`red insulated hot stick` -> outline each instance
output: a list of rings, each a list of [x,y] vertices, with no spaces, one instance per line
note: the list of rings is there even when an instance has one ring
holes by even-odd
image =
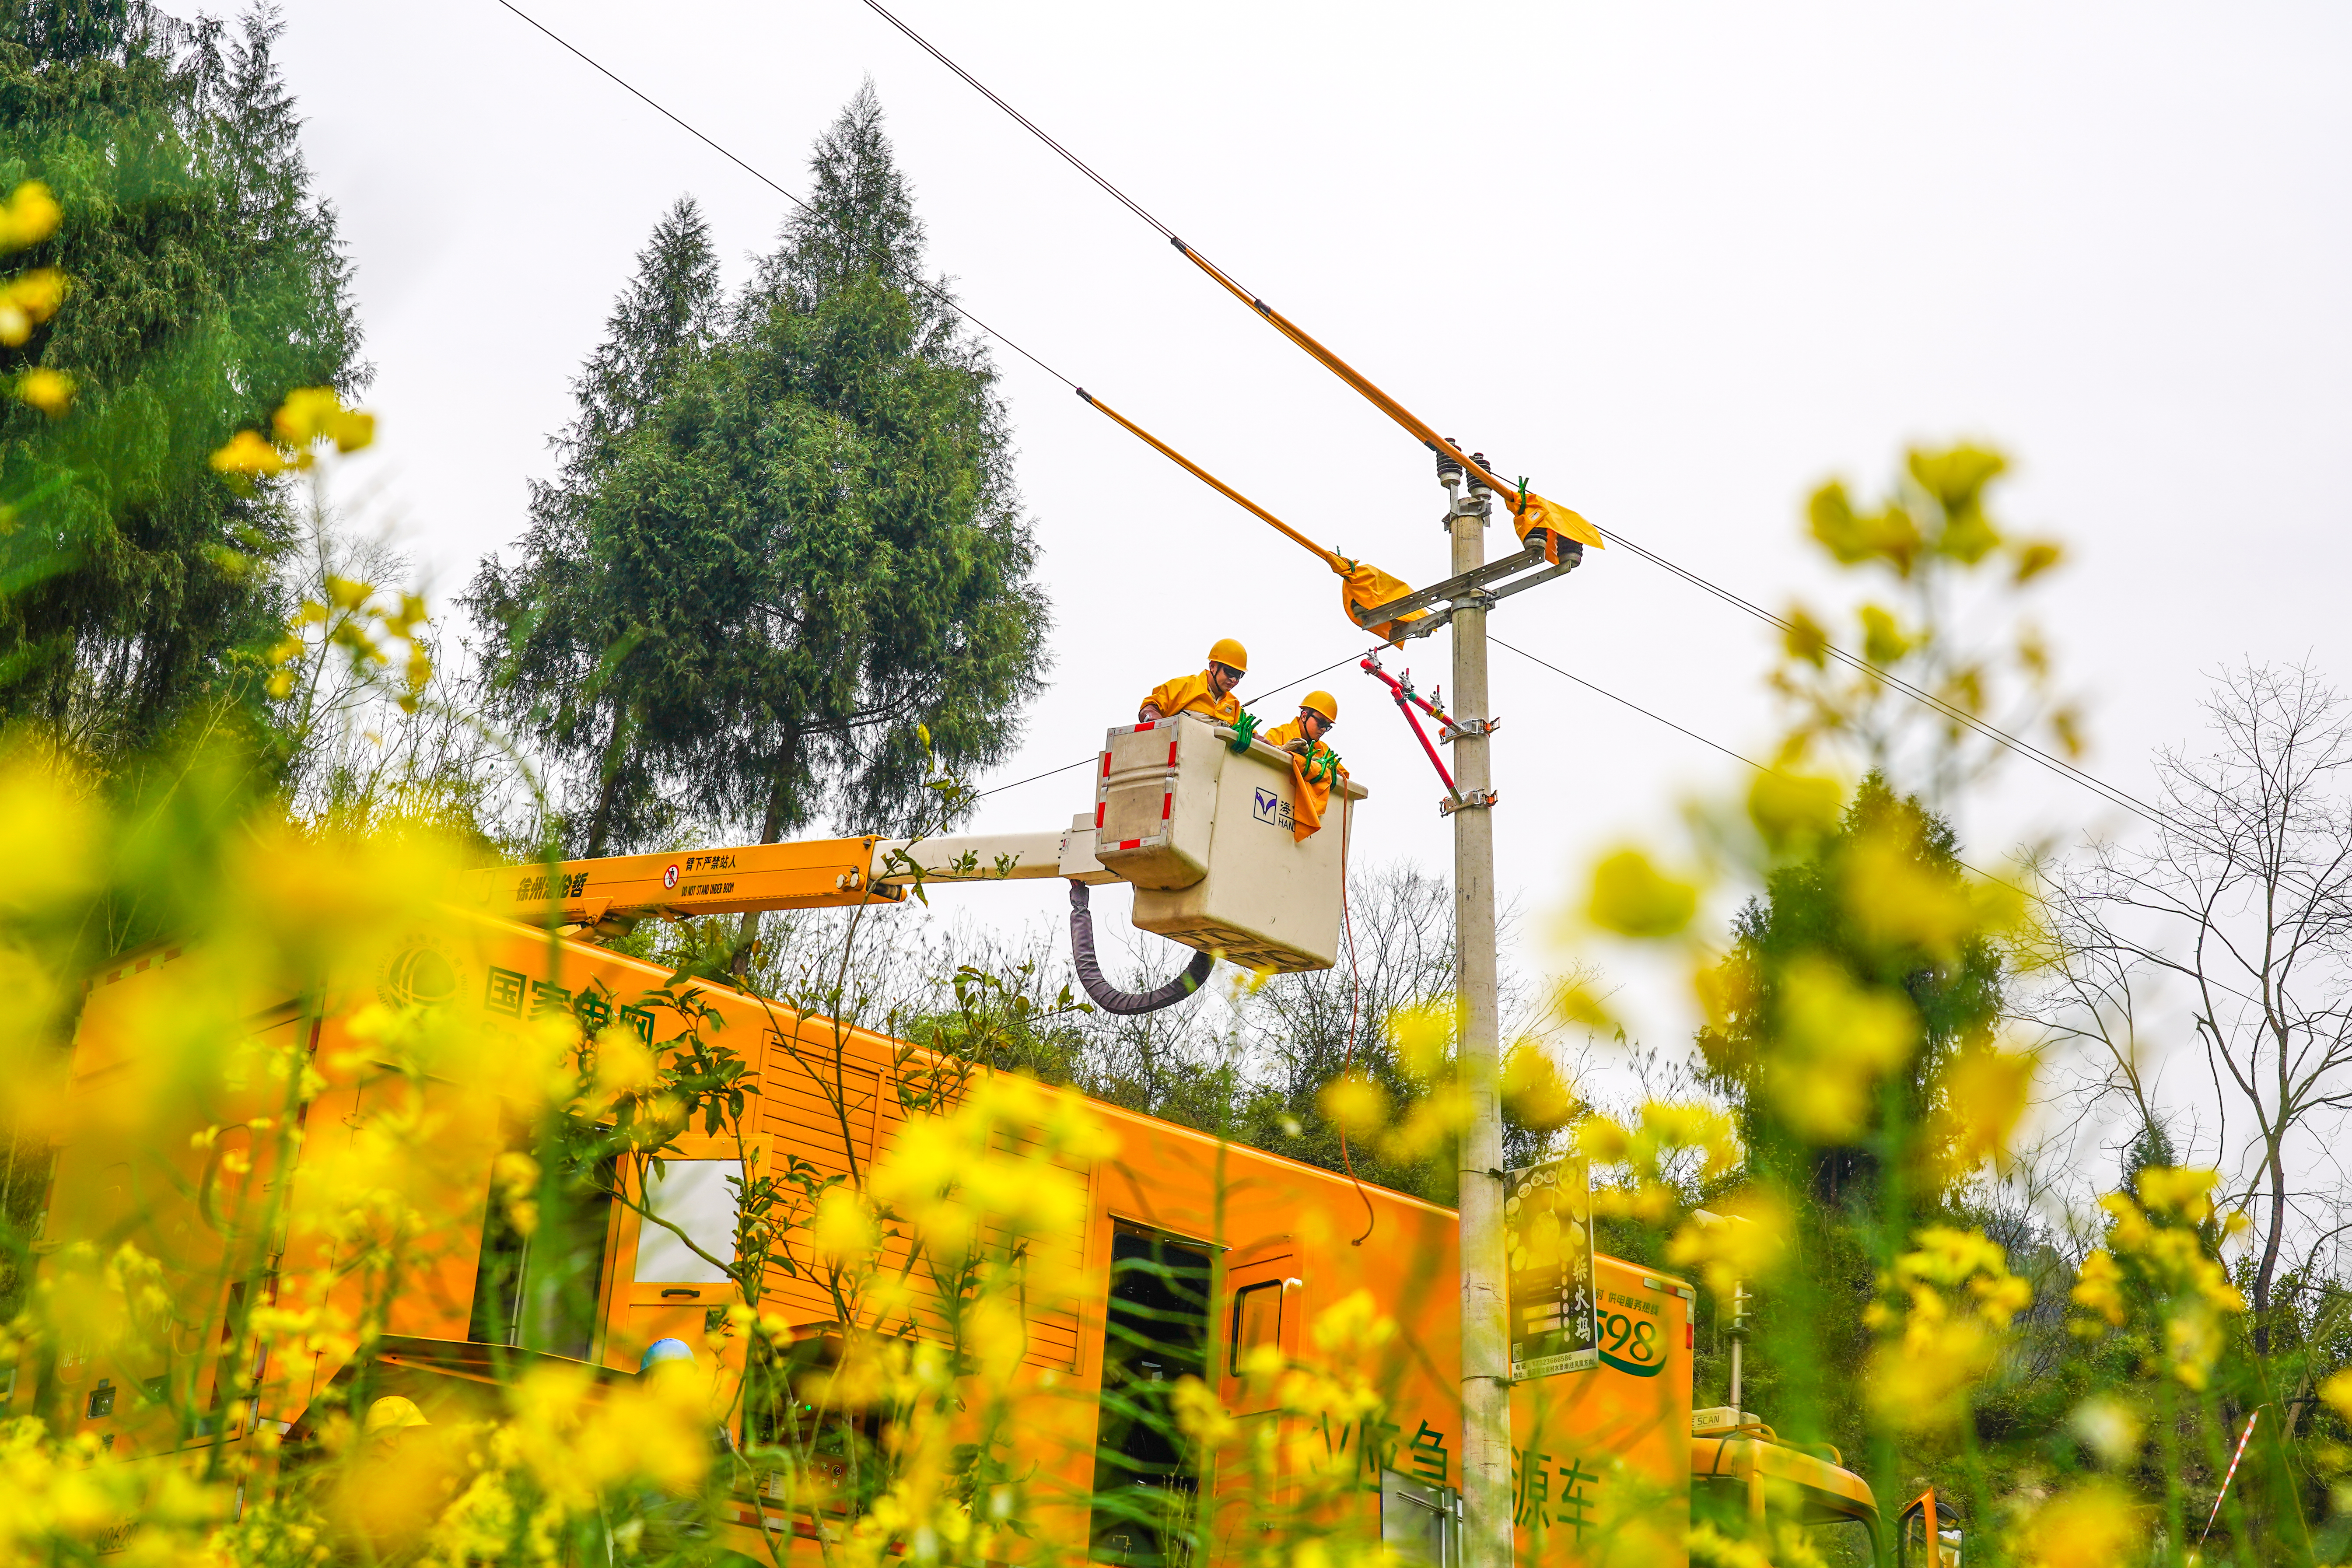
[[[1389,688],[1395,702],[1450,794],[1458,795],[1454,780],[1412,710],[1412,703],[1407,700],[1418,700],[1407,687],[1402,685],[1368,657],[1360,662],[1360,667]]]

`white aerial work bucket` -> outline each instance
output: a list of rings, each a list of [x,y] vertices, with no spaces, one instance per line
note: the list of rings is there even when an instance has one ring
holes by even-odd
[[[1290,753],[1258,742],[1241,754],[1229,751],[1232,728],[1190,714],[1109,731],[1098,767],[1093,854],[1101,866],[1135,887],[1134,925],[1254,970],[1289,972],[1331,967],[1339,954],[1344,849],[1355,804],[1369,793],[1350,779],[1334,789],[1320,830],[1302,841],[1294,841]]]

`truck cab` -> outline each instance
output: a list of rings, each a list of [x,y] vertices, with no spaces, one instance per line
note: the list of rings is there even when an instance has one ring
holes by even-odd
[[[1751,1413],[1717,1406],[1694,1412],[1691,1440],[1692,1522],[1711,1524],[1722,1533],[1777,1543],[1780,1525],[1795,1526],[1831,1568],[1865,1568],[1888,1562],[1887,1543],[1874,1491],[1863,1478],[1843,1466],[1843,1456],[1832,1445],[1800,1445],[1781,1438]],[[1926,1563],[1922,1568],[1958,1568],[1954,1563]]]

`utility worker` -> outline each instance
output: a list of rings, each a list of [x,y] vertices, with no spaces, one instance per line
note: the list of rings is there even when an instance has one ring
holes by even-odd
[[[1157,687],[1144,698],[1138,710],[1138,722],[1148,722],[1188,712],[1199,713],[1232,725],[1243,717],[1239,699],[1233,694],[1246,671],[1246,652],[1240,641],[1227,637],[1217,640],[1208,651],[1206,668],[1199,674],[1171,679]]]
[[[1333,784],[1346,775],[1338,754],[1324,743],[1324,738],[1337,723],[1337,701],[1330,693],[1316,689],[1302,700],[1297,718],[1265,731],[1261,738],[1267,743],[1292,752],[1294,841],[1301,841],[1318,830]]]
[[[1328,692],[1318,690],[1310,692],[1301,702],[1297,718],[1264,732],[1261,738],[1269,744],[1311,757],[1321,745],[1326,734],[1336,726],[1337,700]]]

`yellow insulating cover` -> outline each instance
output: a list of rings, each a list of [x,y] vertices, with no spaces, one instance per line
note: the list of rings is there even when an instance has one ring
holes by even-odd
[[[1402,647],[1397,629],[1402,623],[1421,618],[1427,611],[1414,611],[1393,621],[1367,626],[1361,614],[1405,596],[1412,592],[1410,584],[1369,563],[1334,556],[1334,571],[1342,577],[1342,608],[1351,621],[1395,646]]]
[[[1526,494],[1524,506],[1517,492],[1506,492],[1505,502],[1514,515],[1517,532],[1523,542],[1534,529],[1547,529],[1559,536],[1595,548],[1605,548],[1605,542],[1598,530],[1575,511],[1532,492]]]
[[[1310,742],[1305,750],[1292,750],[1294,743],[1307,742],[1300,721],[1293,720],[1265,732],[1260,738],[1267,744],[1291,752],[1293,781],[1294,841],[1303,841],[1319,829],[1333,784],[1347,775],[1336,752],[1320,742]],[[1337,703],[1323,692],[1311,693],[1302,707],[1312,705],[1318,698],[1335,710]]]

